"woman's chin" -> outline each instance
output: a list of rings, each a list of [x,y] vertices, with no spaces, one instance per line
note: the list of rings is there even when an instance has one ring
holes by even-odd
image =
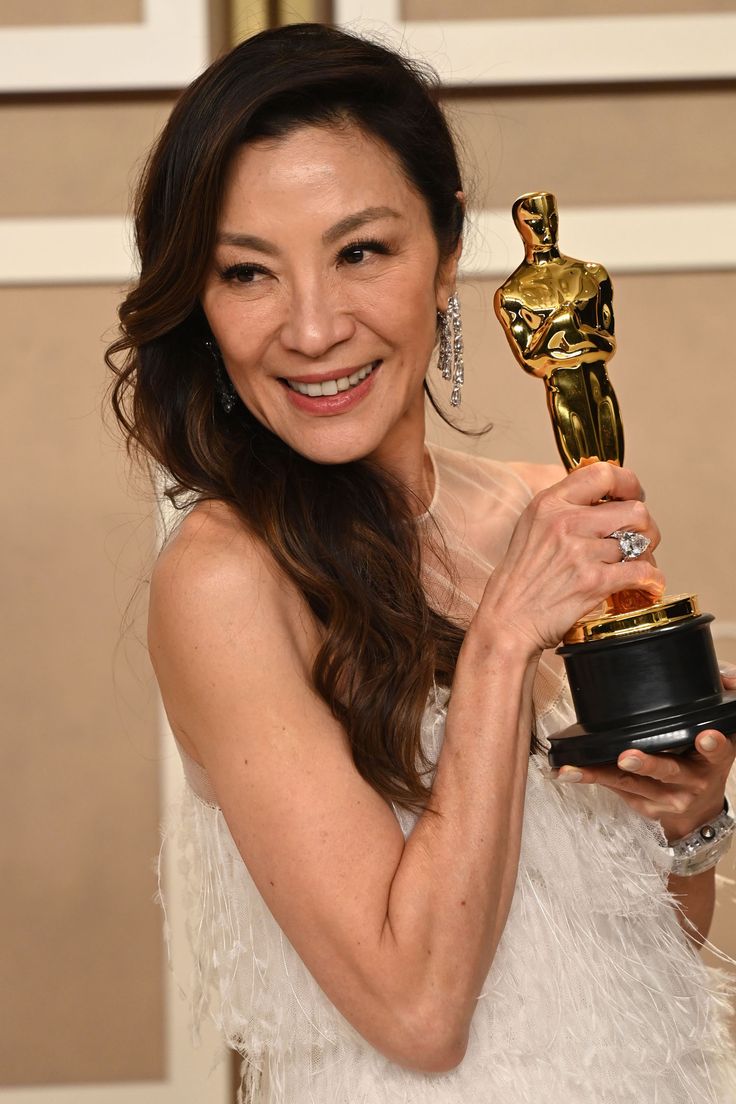
[[[338,419],[320,419],[319,424],[313,427],[307,432],[279,432],[277,427],[272,428],[292,449],[307,459],[315,463],[327,465],[345,464],[366,458],[377,450],[385,436],[385,431],[365,424],[359,427],[338,427],[335,423]]]
[[[292,443],[292,447],[303,456],[314,463],[326,465],[336,465],[349,463],[364,459],[374,450],[368,444],[363,445],[356,442],[330,445],[322,443],[311,446],[303,442],[297,443]]]

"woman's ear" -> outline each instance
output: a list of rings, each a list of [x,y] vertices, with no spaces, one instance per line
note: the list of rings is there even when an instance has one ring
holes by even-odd
[[[463,246],[462,232],[458,239],[457,246],[451,254],[440,262],[436,281],[437,291],[437,309],[444,313],[447,308],[447,301],[456,289],[458,268]],[[456,191],[456,198],[461,209],[463,220],[465,213],[465,194],[461,191]]]

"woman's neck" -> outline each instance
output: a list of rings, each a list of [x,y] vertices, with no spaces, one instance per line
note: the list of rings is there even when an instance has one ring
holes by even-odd
[[[406,431],[387,438],[376,452],[368,458],[389,473],[411,492],[413,497],[412,512],[419,515],[425,512],[432,501],[434,493],[434,469],[425,440],[424,414],[422,409],[421,422],[415,418],[410,432]]]

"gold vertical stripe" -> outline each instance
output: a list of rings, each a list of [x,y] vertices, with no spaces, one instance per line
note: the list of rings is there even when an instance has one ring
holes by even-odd
[[[230,41],[233,46],[247,38],[269,27],[269,7],[268,0],[230,0]]]
[[[305,22],[317,22],[317,0],[278,0],[279,25],[284,25]]]

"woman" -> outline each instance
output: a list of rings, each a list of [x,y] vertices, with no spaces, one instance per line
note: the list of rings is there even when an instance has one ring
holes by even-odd
[[[173,499],[192,506],[158,558],[151,585],[150,652],[189,782],[176,831],[191,865],[190,928],[198,962],[197,1015],[217,991],[213,1012],[229,1043],[244,1055],[243,1090],[247,1102],[477,1102],[725,1101],[727,1096],[725,1002],[682,929],[665,884],[669,862],[664,847],[720,813],[734,749],[721,733],[704,734],[689,760],[630,754],[616,766],[576,773],[545,771],[544,737],[572,720],[565,684],[543,657],[575,620],[613,592],[637,586],[659,596],[664,579],[650,558],[623,561],[612,531],[630,528],[659,539],[634,473],[599,463],[561,479],[557,471],[477,460],[424,443],[424,388],[438,338],[444,371],[463,381],[454,296],[463,221],[463,189],[453,144],[429,83],[392,52],[321,26],[304,24],[258,35],[213,65],[180,99],[146,169],[136,213],[142,278],[124,302],[114,405],[126,432],[169,476]],[[712,870],[679,882],[680,919],[695,940],[705,935],[712,906]]]

